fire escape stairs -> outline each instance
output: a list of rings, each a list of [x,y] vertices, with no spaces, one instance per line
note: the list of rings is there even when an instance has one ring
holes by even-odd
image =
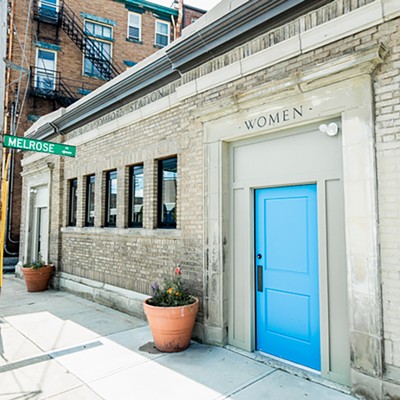
[[[94,66],[105,80],[109,80],[120,74],[121,72],[111,57],[104,57],[102,50],[96,41],[90,38],[81,27],[81,20],[67,4],[63,0],[57,9],[50,10],[38,4],[38,0],[35,0],[35,9],[34,16],[36,20],[59,26],[70,38],[85,56]]]
[[[78,100],[77,96],[73,94],[73,90],[65,83],[63,79],[59,79],[59,87],[57,100],[60,102],[63,107],[67,107],[73,103]]]

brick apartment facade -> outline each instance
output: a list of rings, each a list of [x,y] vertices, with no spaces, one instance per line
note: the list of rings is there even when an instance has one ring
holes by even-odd
[[[147,296],[150,283],[169,275],[177,263],[182,266],[185,280],[202,303],[194,335],[207,343],[230,345],[249,352],[260,351],[280,358],[280,367],[294,371],[290,361],[313,370],[295,369],[296,373],[341,386],[368,400],[398,399],[400,391],[400,213],[399,190],[400,4],[395,0],[297,2],[280,1],[287,9],[276,14],[266,1],[240,3],[226,0],[186,31],[179,40],[117,78],[103,88],[51,119],[53,127],[45,119],[26,134],[31,138],[51,140],[77,146],[76,158],[27,153],[23,162],[23,198],[20,257],[22,263],[36,255],[35,217],[39,210],[48,213],[47,257],[57,264],[56,286],[135,315],[142,315],[142,302]],[[282,352],[271,338],[264,349],[263,336],[277,333],[280,338],[294,336],[296,343],[315,343],[315,361]],[[314,222],[304,224],[290,201],[307,198],[307,216],[314,215]],[[317,292],[300,295],[296,288],[306,273],[311,275]],[[278,286],[272,288],[262,275],[271,273],[263,262],[274,263],[277,256],[278,267],[272,268]],[[176,182],[176,196],[166,196],[163,182]],[[304,269],[294,270],[293,260],[306,259]],[[121,102],[116,108],[105,101],[112,95]],[[286,333],[292,319],[297,321],[294,333]],[[281,289],[287,281],[293,281],[294,289]],[[137,79],[146,72],[144,88]],[[288,198],[282,210],[276,201]],[[312,273],[311,259],[316,259],[316,273]],[[262,235],[272,230],[271,242]],[[303,225],[308,234],[295,233]],[[101,108],[95,115],[88,106]],[[314,337],[312,323],[318,321]],[[54,126],[63,134],[57,135]]]
[[[176,38],[178,34],[175,28],[178,17],[178,10],[145,1],[129,1],[97,0],[90,2],[81,2],[74,0],[58,0],[43,2],[35,1],[28,7],[26,2],[18,0],[9,0],[8,5],[8,27],[11,32],[8,36],[7,51],[7,65],[5,103],[5,114],[4,133],[22,135],[41,116],[70,104],[103,84],[114,76],[146,58]],[[12,190],[10,208],[9,231],[5,255],[17,255],[19,246],[20,216],[21,200],[20,153],[16,153],[12,162],[13,172]],[[85,35],[108,48],[100,50],[100,57],[110,58],[106,54],[110,48],[111,65],[115,68],[109,76],[95,70],[96,64],[86,65],[84,51],[79,46],[79,40],[84,41],[88,39]],[[204,11],[185,5],[183,15],[183,26],[187,26],[202,15]],[[12,116],[18,114],[18,126],[12,127]],[[156,31],[160,26],[162,35],[156,37]],[[19,110],[14,111],[17,97]]]

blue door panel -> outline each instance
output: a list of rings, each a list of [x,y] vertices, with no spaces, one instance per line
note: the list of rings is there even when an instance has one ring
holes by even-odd
[[[260,277],[259,273],[262,269],[262,285],[258,280],[256,295],[256,321],[257,349],[265,352],[320,371],[320,336],[318,258],[317,213],[316,185],[305,185],[257,190],[255,194],[256,260],[256,277]]]
[[[268,228],[266,231],[266,240],[268,244],[268,249],[267,256],[269,269],[275,269],[286,270],[296,272],[308,272],[307,251],[306,241],[307,237],[305,233],[307,229],[307,219],[304,212],[307,206],[307,199],[302,197],[297,198],[288,198],[268,199],[265,204],[266,208],[266,213],[269,219]],[[287,252],[287,243],[291,243],[291,249]]]
[[[295,339],[310,342],[310,314],[310,297],[308,296],[280,291],[272,290],[267,290],[266,297],[266,308],[267,312],[266,319],[266,327],[269,332]],[[275,311],[279,309],[279,313]]]

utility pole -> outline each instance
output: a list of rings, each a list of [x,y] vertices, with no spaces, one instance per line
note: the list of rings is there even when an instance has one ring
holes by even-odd
[[[4,105],[5,99],[6,81],[6,66],[7,42],[7,0],[0,0],[0,133],[3,134],[4,130]]]
[[[8,5],[7,0],[0,0],[0,134],[2,138],[4,134],[5,104],[6,76],[6,66],[7,42],[7,23]],[[4,148],[3,150],[3,155],[1,189],[1,212],[0,235],[0,289],[1,291],[3,276],[3,263],[4,249],[5,227],[5,223],[7,208],[7,199],[8,189],[3,186],[7,186],[7,176],[8,164]]]

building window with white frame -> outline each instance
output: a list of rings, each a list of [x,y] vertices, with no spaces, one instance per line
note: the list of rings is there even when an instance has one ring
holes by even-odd
[[[40,48],[38,47],[36,57],[35,80],[34,84],[36,91],[42,94],[47,95],[55,91],[57,82],[56,81],[57,74],[56,71],[56,52]]]
[[[85,21],[85,28],[84,26],[85,33],[90,37],[86,41],[85,45],[84,64],[84,74],[91,77],[96,77],[102,79],[108,79],[110,72],[109,66],[110,67],[112,47],[112,27],[106,25],[95,23],[91,21]],[[97,59],[103,66],[109,64],[106,72],[98,70],[98,64],[92,59]]]
[[[141,40],[141,15],[136,13],[130,12],[128,14],[128,27],[127,38],[132,41],[136,42],[140,42]]]
[[[155,46],[158,47],[164,47],[168,45],[170,40],[170,26],[169,22],[164,21],[156,20],[155,29]]]

